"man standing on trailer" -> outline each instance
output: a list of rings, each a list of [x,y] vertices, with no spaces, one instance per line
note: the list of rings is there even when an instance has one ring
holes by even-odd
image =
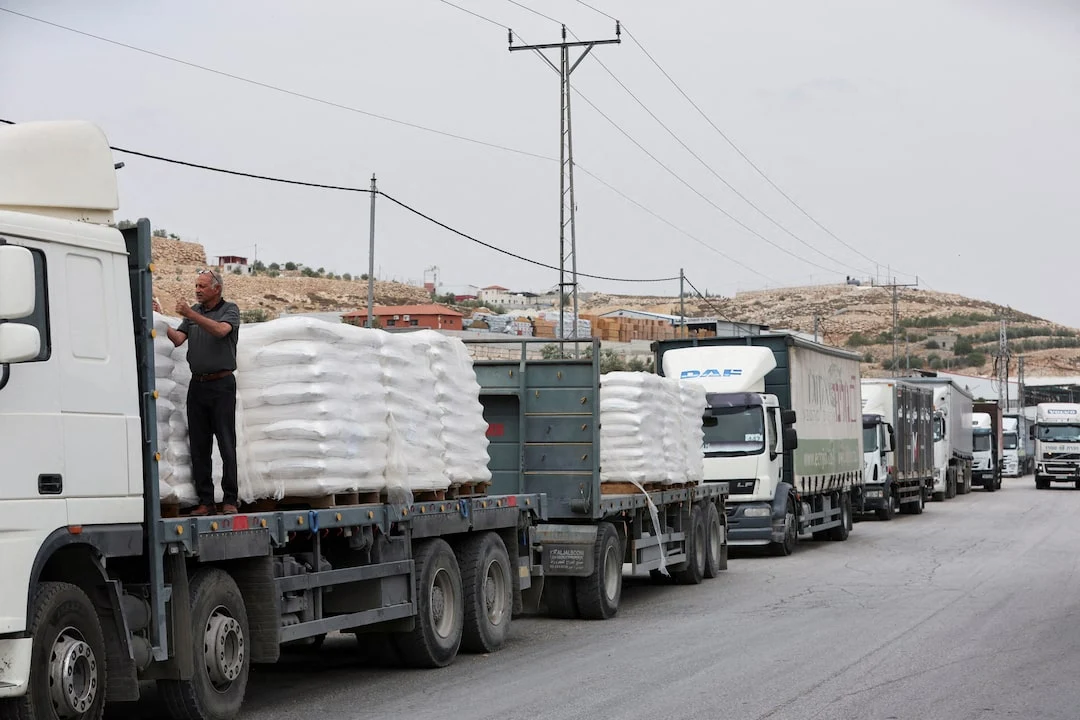
[[[199,271],[195,288],[197,304],[190,306],[182,300],[177,302],[176,311],[183,319],[177,329],[168,328],[168,337],[176,347],[190,340],[187,357],[192,374],[187,397],[187,416],[193,479],[200,504],[189,514],[199,516],[210,514],[215,504],[215,490],[212,472],[213,440],[216,436],[223,466],[221,485],[223,494],[222,513],[236,514],[238,497],[235,418],[236,388],[235,371],[240,314],[237,304],[222,299],[223,281],[219,273],[212,270]]]

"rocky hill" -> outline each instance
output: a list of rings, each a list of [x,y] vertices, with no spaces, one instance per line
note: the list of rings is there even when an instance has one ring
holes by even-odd
[[[988,301],[923,289],[906,288],[898,290],[898,349],[901,367],[944,369],[976,375],[990,375],[993,370],[993,354],[997,348],[1000,317],[1007,317],[1011,353],[1025,355],[1025,370],[1028,375],[1076,374],[1080,364],[1080,333],[1073,329]],[[837,285],[818,286],[741,292],[734,297],[687,300],[687,314],[716,316],[812,333],[818,317],[819,335],[827,344],[850,348],[864,356],[863,373],[868,376],[887,374],[892,358],[892,290],[885,287]],[[596,294],[585,304],[589,312],[602,312],[622,307],[678,314],[678,299],[659,297],[627,297]]]
[[[282,312],[308,312],[345,311],[367,308],[367,281],[358,279],[348,280],[307,277],[296,271],[283,271],[275,278],[264,272],[253,276],[228,274],[224,276],[226,297],[239,305],[242,311],[260,311],[268,318],[276,317]],[[173,239],[154,237],[152,252],[155,266],[154,292],[167,314],[171,314],[177,300],[182,299],[194,303],[194,285],[197,271],[207,267],[205,252],[201,245]],[[375,286],[375,303],[385,305],[392,305],[430,302],[429,294],[423,289],[399,283],[376,281]]]

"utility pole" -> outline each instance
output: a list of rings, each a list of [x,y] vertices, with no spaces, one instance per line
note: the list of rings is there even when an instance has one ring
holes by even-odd
[[[918,277],[915,283],[901,284],[897,283],[894,276],[889,286],[892,290],[892,334],[893,346],[891,368],[892,377],[898,377],[898,329],[899,323],[898,300],[898,288],[907,287],[918,287]]]
[[[576,206],[574,198],[574,187],[571,109],[571,94],[570,77],[572,73],[596,45],[621,44],[621,26],[616,20],[615,39],[568,42],[566,25],[562,26],[562,42],[534,45],[514,45],[514,34],[512,30],[508,31],[509,51],[533,50],[560,75],[560,217],[559,240],[559,283],[560,305],[559,336],[565,340],[566,289],[571,287],[573,308],[574,336],[577,337],[578,299],[576,240]],[[542,52],[549,49],[558,49],[560,57],[558,67]],[[572,281],[567,283],[565,275],[567,258],[571,263]],[[571,62],[570,49],[579,47],[585,49]],[[566,237],[569,228],[570,252],[566,252]]]
[[[1010,360],[1008,349],[1007,326],[1007,319],[1004,315],[1000,318],[999,345],[995,358],[995,366],[998,384],[998,405],[1003,408],[1003,412],[1009,412],[1008,371]]]
[[[685,276],[683,268],[680,268],[680,338],[686,338],[685,298],[684,287]]]
[[[377,188],[375,173],[371,178],[370,199],[370,217],[368,291],[367,308],[367,319],[366,326],[370,328],[374,327],[374,261],[375,239],[375,219]]]
[[[1025,407],[1025,388],[1024,365],[1025,358],[1021,354],[1018,358],[1018,412],[1023,412],[1023,408]]]

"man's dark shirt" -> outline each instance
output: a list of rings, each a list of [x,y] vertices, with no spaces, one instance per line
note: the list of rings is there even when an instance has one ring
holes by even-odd
[[[236,356],[240,318],[240,314],[237,304],[222,300],[211,310],[206,310],[202,304],[195,304],[192,309],[208,318],[217,322],[227,322],[233,327],[227,336],[221,338],[217,338],[187,318],[183,319],[177,330],[187,335],[188,348],[187,361],[193,374],[207,374],[225,370],[236,370]]]

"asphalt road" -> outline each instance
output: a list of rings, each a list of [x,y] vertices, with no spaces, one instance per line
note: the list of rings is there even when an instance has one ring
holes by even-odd
[[[618,618],[605,622],[561,621],[539,618],[515,619],[507,647],[492,656],[462,656],[448,669],[428,671],[377,668],[360,660],[352,637],[332,639],[318,656],[290,655],[279,665],[254,671],[243,718],[270,720],[302,717],[443,720],[447,718],[595,720],[605,718],[653,720],[705,718],[964,720],[970,718],[1080,718],[1080,493],[1066,486],[1036,492],[1032,479],[1006,480],[1002,491],[990,495],[979,490],[943,503],[931,503],[923,515],[860,522],[844,543],[803,541],[794,556],[736,558],[722,577],[695,587],[659,587],[628,577]]]

